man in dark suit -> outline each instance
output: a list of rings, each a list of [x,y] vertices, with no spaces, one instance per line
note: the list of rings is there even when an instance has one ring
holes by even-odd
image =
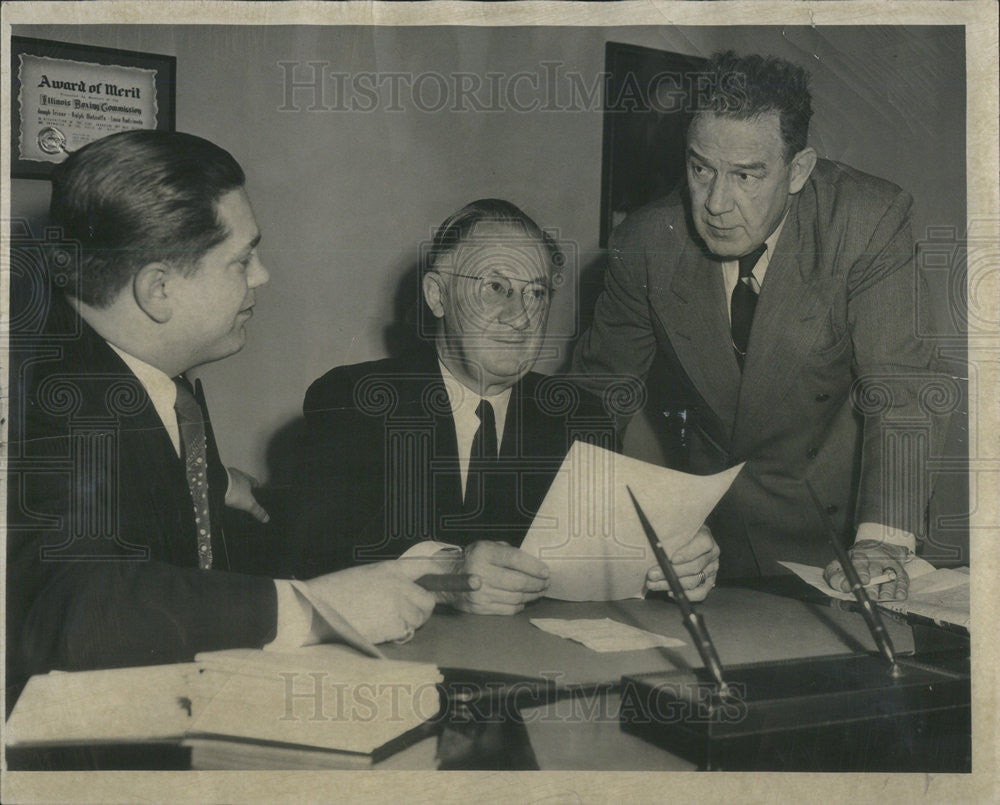
[[[908,195],[890,183],[821,158],[806,144],[811,102],[804,70],[781,59],[717,54],[708,65],[687,134],[687,187],[629,217],[613,234],[604,290],[597,303],[594,322],[577,347],[573,370],[596,377],[618,371],[644,378],[657,354],[687,419],[689,468],[696,473],[710,473],[744,460],[747,465],[708,521],[722,551],[720,574],[732,577],[780,574],[779,559],[825,565],[834,553],[805,483],[812,485],[852,555],[863,581],[891,570],[896,579],[879,586],[879,598],[905,598],[908,584],[904,561],[913,554],[927,500],[926,475],[916,448],[934,412],[921,409],[923,390],[940,381],[931,371],[932,344],[917,337],[917,317],[927,315],[914,266]],[[826,567],[828,582],[847,590],[842,568],[835,562]]]
[[[517,549],[574,438],[614,448],[615,428],[601,403],[560,376],[546,377],[531,371],[543,342],[552,289],[563,259],[554,242],[532,219],[510,202],[488,199],[471,203],[442,223],[423,262],[422,293],[433,322],[433,343],[401,357],[337,368],[312,383],[303,405],[315,463],[301,476],[317,480],[300,499],[299,530],[306,535],[305,559],[308,570],[402,555],[454,555],[452,569],[481,577],[481,589],[447,598],[458,609],[478,613],[511,614],[545,592],[549,572],[543,562]],[[703,532],[684,550],[710,556],[712,542]],[[703,563],[679,568],[687,583],[701,572]],[[332,533],[324,539],[313,539],[325,527]]]
[[[31,276],[30,296],[21,300],[25,314],[12,327],[12,397],[8,547],[8,665],[13,679],[44,671],[187,661],[200,651],[237,647],[287,648],[334,638],[377,642],[406,635],[428,618],[435,599],[410,579],[420,566],[387,563],[296,583],[235,573],[222,517],[225,503],[255,509],[246,475],[228,475],[218,456],[203,396],[183,375],[190,368],[225,357],[243,348],[257,288],[269,279],[256,251],[260,236],[238,163],[226,151],[200,138],[178,133],[131,131],[93,142],[73,154],[54,171],[50,217],[62,229],[62,245],[51,261],[55,277]]]

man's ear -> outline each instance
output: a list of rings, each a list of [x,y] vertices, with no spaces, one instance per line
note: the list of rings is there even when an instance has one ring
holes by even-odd
[[[817,161],[817,155],[815,150],[808,146],[796,154],[791,161],[789,179],[789,194],[797,194],[802,188],[808,179]]]
[[[443,318],[445,313],[444,302],[446,290],[443,284],[443,280],[441,276],[433,272],[427,272],[422,279],[422,287],[424,298],[433,315],[437,318]]]
[[[168,290],[168,281],[174,269],[162,262],[154,262],[141,267],[133,279],[133,292],[136,303],[151,319],[161,324],[169,321],[173,314],[173,307]]]

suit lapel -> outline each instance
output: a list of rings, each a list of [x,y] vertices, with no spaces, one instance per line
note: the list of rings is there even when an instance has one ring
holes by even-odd
[[[693,242],[688,239],[673,276],[664,287],[650,284],[650,297],[654,310],[667,333],[674,351],[692,382],[706,403],[721,420],[728,435],[735,420],[740,374],[733,351],[721,267],[716,261],[710,258]]]
[[[438,363],[437,353],[433,348],[421,349],[415,362],[422,379],[416,384],[419,399],[412,399],[414,416],[427,421],[429,413],[433,422],[433,440],[432,451],[426,471],[430,473],[430,482],[435,503],[434,516],[435,523],[440,522],[441,516],[456,514],[462,511],[463,500],[459,467],[457,439],[454,420],[451,414],[450,403]]]
[[[81,319],[84,334],[88,337],[86,365],[86,371],[98,376],[102,373],[129,378],[140,396],[142,401],[128,407],[137,413],[119,414],[120,429],[141,435],[138,441],[147,454],[150,480],[170,484],[174,483],[177,477],[183,477],[183,471],[168,434],[143,385],[116,352],[94,331]]]
[[[755,313],[739,395],[738,412],[734,432],[734,445],[737,452],[746,452],[756,440],[764,422],[784,396],[798,366],[811,347],[816,329],[823,324],[822,313],[828,304],[821,276],[819,246],[810,235],[816,211],[814,199],[799,194],[792,205],[768,268]]]
[[[505,419],[504,427],[499,446],[499,457],[505,459],[515,459],[522,456],[521,444],[526,435],[521,424],[523,409],[524,378],[522,378],[511,389]]]
[[[174,564],[197,565],[197,548],[193,508],[182,462],[175,452],[169,438],[154,410],[152,417],[156,424],[151,421],[136,434],[136,446],[145,480],[142,487],[150,492],[146,497],[149,523],[165,523],[173,532],[176,528],[178,510],[183,513],[184,532],[164,534],[164,548]],[[138,423],[128,426],[136,429]]]
[[[134,467],[141,467],[144,479],[142,486],[149,493],[145,496],[149,524],[174,523],[177,501],[186,499],[190,510],[190,499],[183,468],[166,431],[144,387],[116,352],[80,317],[81,336],[80,341],[83,371],[95,377],[107,376],[109,388],[116,376],[128,378],[141,398],[128,406],[129,412],[118,414],[119,458],[119,472],[130,471]],[[171,533],[163,534],[163,551],[180,561],[177,550],[190,541],[190,560],[196,556],[193,538],[193,509],[190,519],[191,538]],[[122,453],[126,449],[135,452],[135,464],[132,458],[125,460]],[[152,541],[152,534],[146,534],[146,544]],[[130,535],[120,535],[125,540]]]

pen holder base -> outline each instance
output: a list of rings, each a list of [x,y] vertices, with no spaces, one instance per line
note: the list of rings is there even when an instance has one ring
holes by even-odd
[[[899,658],[900,675],[891,677],[886,660],[876,655],[855,655],[727,667],[723,673],[731,694],[723,699],[706,669],[635,675],[622,678],[621,729],[657,744],[707,770],[814,771],[892,771],[959,772],[971,769],[970,678],[967,659],[958,658],[944,668]]]

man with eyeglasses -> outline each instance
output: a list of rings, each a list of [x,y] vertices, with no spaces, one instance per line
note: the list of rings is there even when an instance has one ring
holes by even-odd
[[[563,258],[552,238],[521,210],[507,201],[489,199],[472,202],[448,218],[439,228],[422,262],[421,287],[430,342],[400,357],[333,369],[310,386],[304,403],[311,457],[300,478],[311,478],[297,493],[296,530],[302,537],[298,572],[308,576],[320,569],[401,556],[437,554],[446,569],[479,575],[483,585],[476,591],[439,594],[439,600],[469,612],[510,615],[544,593],[549,579],[545,564],[517,549],[574,438],[586,438],[613,449],[615,429],[599,401],[561,378],[531,373],[544,339],[552,292]]]

